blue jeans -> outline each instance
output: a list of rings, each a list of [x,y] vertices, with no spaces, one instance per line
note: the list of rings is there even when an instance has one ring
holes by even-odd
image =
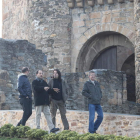
[[[95,133],[98,128],[100,125],[103,119],[103,113],[102,109],[100,105],[89,104],[89,132],[91,133]],[[98,115],[97,118],[97,119],[94,124],[95,112],[96,111]]]

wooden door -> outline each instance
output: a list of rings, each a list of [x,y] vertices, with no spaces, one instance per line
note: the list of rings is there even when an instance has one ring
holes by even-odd
[[[110,47],[110,48],[105,50],[105,51],[101,53],[95,61],[93,65],[93,69],[104,69],[117,70],[117,48],[115,45],[114,47]]]

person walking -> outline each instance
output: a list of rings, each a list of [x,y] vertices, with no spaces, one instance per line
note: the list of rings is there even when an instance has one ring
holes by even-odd
[[[50,132],[54,132],[53,133],[59,130],[59,128],[55,128],[53,123],[51,117],[49,106],[50,102],[49,104],[49,87],[47,83],[43,79],[43,72],[40,70],[39,69],[36,73],[36,78],[32,83],[32,87],[34,95],[35,106],[36,116],[36,123],[37,129],[40,129],[40,124],[41,112],[43,112],[47,122]]]
[[[94,72],[92,71],[90,71],[89,74],[89,81],[86,81],[83,88],[82,95],[86,97],[87,99],[88,97],[89,107],[89,132],[92,133],[96,133],[97,130],[102,122],[103,118],[103,113],[102,108],[100,104],[102,96],[102,93],[99,82],[95,80],[96,76]],[[98,115],[97,118],[97,119],[94,123],[95,113],[96,111]]]
[[[20,103],[23,109],[23,114],[22,119],[18,122],[17,126],[23,125],[24,127],[26,123],[26,122],[31,115],[32,113],[32,92],[30,83],[28,79],[29,69],[30,68],[24,67],[22,69],[22,73],[18,75],[18,83],[17,83],[19,94],[20,92],[19,99]]]

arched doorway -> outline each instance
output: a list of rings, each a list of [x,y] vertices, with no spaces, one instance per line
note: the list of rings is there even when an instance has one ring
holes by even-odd
[[[117,63],[121,60],[123,60],[123,58],[121,58],[120,52],[117,50],[121,48],[121,50],[125,50],[123,54],[124,55],[126,56],[127,51],[125,51],[129,48],[119,46],[113,46],[111,47],[110,47],[101,52],[100,55],[98,55],[92,63],[91,65],[91,69],[108,69],[117,71],[119,66],[119,63]],[[135,59],[134,53],[132,54],[127,58],[126,59],[123,64],[121,70],[122,72],[123,70],[126,74],[127,80],[127,100],[130,101],[134,101],[134,102],[136,101],[135,90],[135,68],[134,57]]]
[[[93,64],[97,57],[100,56],[101,53],[110,47],[117,47],[117,54],[119,54],[119,58],[117,55],[118,60],[117,61],[117,71],[121,71],[122,66],[124,62],[130,55],[134,53],[134,48],[133,44],[129,41],[130,40],[123,35],[115,32],[103,32],[98,34],[97,34],[89,39],[83,46],[80,51],[77,59],[76,66],[76,71],[79,72],[83,72],[88,71],[93,68]]]
[[[135,62],[134,64],[135,60],[135,55],[133,54],[127,58],[122,67],[121,71],[125,71],[125,72],[127,76],[127,97],[128,101],[134,101],[135,102],[136,101],[135,88]]]
[[[134,54],[134,46],[127,37],[119,33],[113,32],[103,32],[98,34],[97,34],[89,39],[83,46],[80,51],[77,60],[76,67],[76,71],[79,72],[83,72],[88,71],[92,69],[109,69],[119,71],[124,71],[127,73],[128,69],[126,68],[126,64],[130,62],[128,58],[133,54]],[[133,76],[133,83],[130,84],[134,86],[130,89],[128,89],[128,100],[131,101],[135,101],[135,81]],[[132,80],[132,74],[130,75],[127,74],[128,77],[128,82],[130,77]],[[127,83],[128,86],[126,87],[130,87],[129,84],[131,83]],[[134,58],[133,60],[131,59],[133,62],[134,64]],[[135,67],[133,70],[135,71]],[[134,96],[133,98],[131,97]]]

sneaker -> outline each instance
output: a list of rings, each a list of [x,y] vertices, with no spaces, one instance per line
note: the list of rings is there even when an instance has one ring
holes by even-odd
[[[59,128],[54,128],[50,130],[50,133],[55,133],[53,132],[59,131]]]

